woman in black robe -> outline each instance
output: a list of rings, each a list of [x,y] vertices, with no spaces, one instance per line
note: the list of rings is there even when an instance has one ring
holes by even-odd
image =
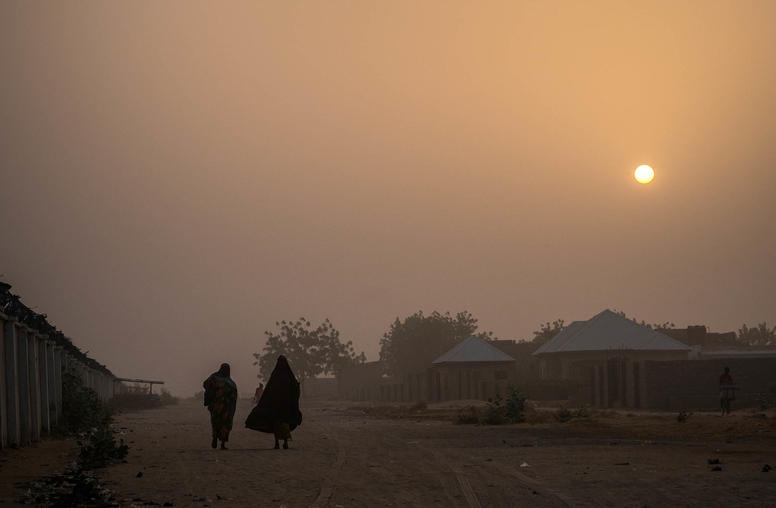
[[[299,409],[300,386],[290,367],[286,358],[281,355],[278,359],[275,367],[268,381],[260,400],[244,423],[247,428],[267,433],[273,433],[275,437],[275,449],[279,449],[279,439],[284,441],[283,448],[288,450],[288,441],[291,437],[291,431],[301,424],[302,414]]]

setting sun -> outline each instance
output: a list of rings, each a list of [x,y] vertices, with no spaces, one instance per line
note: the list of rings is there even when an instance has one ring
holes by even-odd
[[[637,181],[642,184],[646,184],[652,181],[654,177],[654,172],[652,168],[648,165],[639,165],[634,172],[634,176]]]

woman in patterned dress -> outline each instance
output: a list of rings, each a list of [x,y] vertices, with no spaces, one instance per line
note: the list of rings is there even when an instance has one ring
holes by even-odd
[[[224,362],[218,371],[210,375],[203,384],[205,391],[204,405],[208,407],[211,415],[212,438],[211,447],[216,448],[220,439],[221,449],[225,449],[233,423],[233,419],[236,408],[237,396],[237,386],[230,377],[230,365]]]

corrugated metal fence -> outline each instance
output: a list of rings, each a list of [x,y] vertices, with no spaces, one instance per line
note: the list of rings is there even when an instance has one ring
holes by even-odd
[[[47,322],[45,315],[36,313],[20,302],[19,297],[10,293],[10,285],[0,282],[0,381],[0,447],[26,446],[54,428],[62,417],[62,372],[69,370],[79,375],[86,385],[94,390],[102,401],[108,401],[113,395],[115,376],[105,367],[83,353],[63,333]]]

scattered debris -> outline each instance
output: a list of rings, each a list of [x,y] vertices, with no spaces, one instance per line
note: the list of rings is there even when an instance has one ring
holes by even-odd
[[[98,478],[90,471],[82,469],[77,464],[73,464],[64,473],[45,477],[40,480],[23,484],[26,488],[24,498],[18,501],[24,504],[32,504],[38,506],[64,506],[101,507],[120,506],[115,500],[111,491],[100,484]]]
[[[685,411],[680,411],[678,415],[677,416],[677,421],[681,423],[684,423],[693,413]]]

